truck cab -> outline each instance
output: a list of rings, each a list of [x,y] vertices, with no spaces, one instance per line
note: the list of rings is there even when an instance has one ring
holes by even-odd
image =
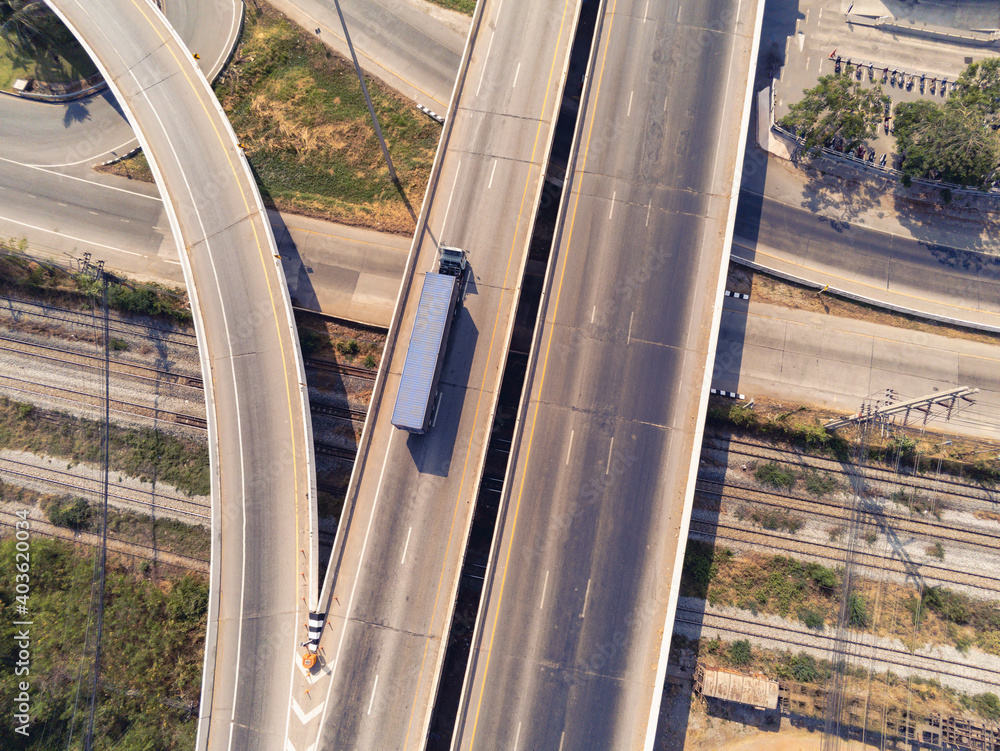
[[[444,245],[440,245],[438,249],[438,273],[445,274],[460,278],[463,276],[467,265],[467,255],[465,251],[459,248]]]

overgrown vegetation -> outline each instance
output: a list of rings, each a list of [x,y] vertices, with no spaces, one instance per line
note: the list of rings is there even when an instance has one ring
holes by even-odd
[[[72,274],[53,266],[42,264],[25,256],[28,246],[25,240],[0,240],[0,291],[7,295],[46,302],[73,309],[90,309],[101,300],[102,284],[92,276],[80,273]],[[122,278],[120,282],[109,285],[109,307],[123,313],[152,317],[175,323],[190,323],[192,316],[185,292],[153,283],[135,282]]]
[[[442,128],[403,97],[371,77],[366,81],[401,184],[399,189],[391,182],[353,66],[265,3],[246,7],[243,37],[231,63],[214,88],[251,163],[265,202],[278,209],[401,233],[412,233]]]
[[[833,456],[839,460],[846,461],[850,458],[849,444],[841,435],[827,431],[817,418],[799,419],[793,411],[774,415],[763,415],[747,405],[713,401],[709,406],[707,420],[716,427],[729,426],[737,428],[744,432],[755,434],[763,438]]]
[[[110,432],[110,461],[113,469],[129,476],[171,485],[190,495],[208,495],[210,491],[208,448],[203,442],[182,439],[150,429],[128,429],[112,425]],[[102,423],[57,412],[32,409],[25,414],[21,403],[0,396],[0,447],[87,463],[96,464],[101,460]]]
[[[207,582],[195,575],[150,579],[111,556],[107,570],[101,680],[95,726],[99,747],[136,751],[172,751],[194,746],[197,719],[193,713],[199,699],[208,596]],[[67,543],[35,536],[31,540],[31,589],[28,606],[31,622],[31,734],[26,737],[16,733],[10,720],[0,727],[0,746],[7,751],[46,751],[67,746],[71,723],[75,720],[74,743],[78,741],[89,698],[89,681],[84,678],[82,699],[74,712],[78,675],[87,676],[92,664],[93,653],[84,654],[94,567],[93,551],[82,551]],[[19,678],[12,668],[17,658],[14,619],[6,618],[0,626],[0,661],[8,668],[0,672],[0,711],[13,718]],[[15,570],[15,540],[0,540],[0,564],[6,572]],[[14,603],[14,577],[4,576],[0,585],[0,600],[8,613]]]
[[[756,612],[762,610],[785,616],[809,607],[822,617],[823,611],[829,611],[831,598],[838,584],[837,572],[816,563],[799,561],[785,556],[736,556],[727,548],[714,549],[711,544],[690,540],[686,551],[682,572],[681,595],[705,599],[713,605],[732,605]]]

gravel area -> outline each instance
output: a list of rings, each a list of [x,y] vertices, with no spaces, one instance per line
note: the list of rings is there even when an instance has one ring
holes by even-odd
[[[103,471],[98,467],[82,463],[74,463],[51,457],[44,457],[20,451],[0,450],[0,480],[44,494],[79,496],[93,502],[100,502],[103,483]],[[210,496],[187,496],[173,487],[162,483],[151,483],[111,471],[109,485],[109,506],[134,513],[174,519],[186,523],[210,527]],[[73,488],[59,485],[62,481],[73,483]]]

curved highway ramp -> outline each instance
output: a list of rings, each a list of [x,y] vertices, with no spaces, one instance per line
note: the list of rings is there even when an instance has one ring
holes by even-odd
[[[123,107],[143,147],[160,188],[180,253],[199,337],[208,405],[213,504],[212,584],[198,748],[283,749],[297,643],[305,638],[304,624],[316,590],[315,489],[310,422],[302,361],[276,246],[254,182],[228,122],[196,62],[158,10],[144,0],[46,0],[91,54]]]

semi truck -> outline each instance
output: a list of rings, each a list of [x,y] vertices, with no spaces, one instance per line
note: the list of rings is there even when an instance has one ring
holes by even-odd
[[[391,421],[395,427],[416,434],[425,434],[430,423],[452,322],[454,318],[467,264],[467,254],[463,249],[442,245],[438,248],[437,271],[425,274]]]

